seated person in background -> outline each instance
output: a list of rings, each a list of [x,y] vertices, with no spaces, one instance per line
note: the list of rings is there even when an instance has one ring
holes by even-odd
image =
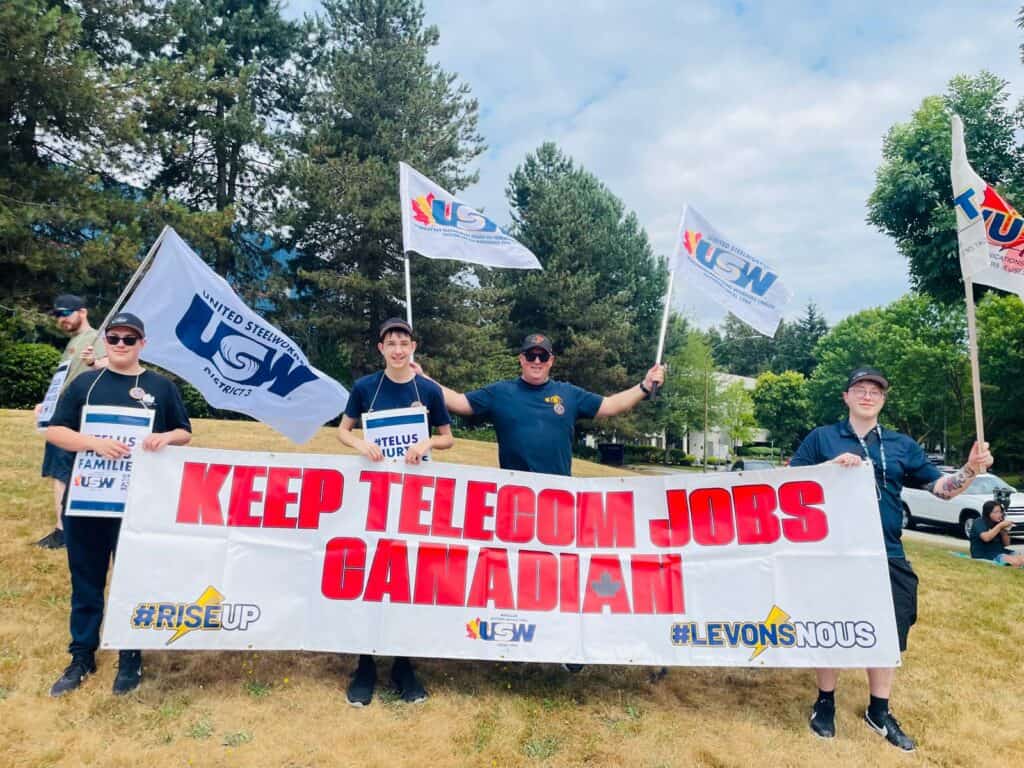
[[[1013,526],[1013,522],[1005,518],[1005,512],[999,502],[991,500],[983,504],[981,517],[972,526],[970,536],[970,550],[972,558],[992,560],[1000,564],[1024,569],[1024,554],[1018,554],[1008,548],[1011,540],[1009,531]]]

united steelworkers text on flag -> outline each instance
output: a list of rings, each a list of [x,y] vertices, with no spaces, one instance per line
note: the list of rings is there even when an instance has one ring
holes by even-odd
[[[400,163],[400,189],[403,231],[403,248],[429,258],[458,260],[492,267],[529,269],[540,269],[541,265],[533,253],[512,237],[504,232],[491,220],[458,199],[405,163]]]
[[[323,424],[341,413],[349,395],[343,386],[310,365],[297,344],[246,306],[224,279],[207,266],[173,230],[167,230],[150,268],[123,309],[142,318],[148,334],[141,358],[173,372],[195,386],[213,407],[245,413],[267,424],[297,443],[307,442]]]
[[[104,647],[160,649],[294,649],[386,655],[586,663],[806,667],[887,667],[899,664],[894,614],[871,469],[828,465],[765,472],[586,479],[506,471],[434,462],[429,466],[376,465],[360,457],[171,448],[138,456],[120,537],[103,638]]]
[[[703,292],[759,332],[768,336],[774,335],[790,297],[777,273],[764,262],[751,255],[713,227],[692,206],[686,205],[682,216],[674,256],[668,267],[675,271],[675,286],[688,280],[687,285],[695,291]]]
[[[977,174],[968,162],[961,119],[954,114],[952,121],[952,149],[951,172],[962,273],[974,282],[1014,292],[1024,298],[1024,219],[989,185]]]

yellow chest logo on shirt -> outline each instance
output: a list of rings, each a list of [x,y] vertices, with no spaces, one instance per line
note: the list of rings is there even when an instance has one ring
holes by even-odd
[[[565,412],[564,400],[558,395],[555,395],[544,398],[544,402],[553,404],[553,409],[556,414],[563,415]]]

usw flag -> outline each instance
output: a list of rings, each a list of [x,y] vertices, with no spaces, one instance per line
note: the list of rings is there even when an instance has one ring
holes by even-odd
[[[715,228],[691,206],[686,205],[680,223],[675,254],[668,267],[675,272],[674,284],[678,285],[685,278],[690,279],[695,290],[707,294],[727,310],[762,334],[773,337],[781,320],[783,311],[790,297],[777,272],[755,256],[750,254]]]
[[[954,114],[952,121],[952,149],[951,172],[962,274],[974,282],[1014,292],[1024,298],[1024,218],[973,170],[967,159],[962,120]]]
[[[532,252],[497,226],[493,221],[458,199],[404,162],[400,166],[400,190],[403,228],[403,250],[415,252],[427,258],[457,260],[492,267],[527,269],[541,269],[541,264]]]
[[[323,424],[337,416],[347,404],[348,392],[342,385],[310,365],[299,346],[246,305],[225,280],[204,263],[172,229],[166,229],[151,266],[123,309],[142,318],[148,332],[141,358],[169,370],[195,386],[213,407],[244,413],[262,421],[299,444],[308,441]]]

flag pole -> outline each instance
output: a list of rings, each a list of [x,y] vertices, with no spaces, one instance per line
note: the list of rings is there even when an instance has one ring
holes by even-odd
[[[661,321],[659,337],[656,355],[656,364],[662,364],[665,343],[672,296],[674,277],[674,270],[669,271],[668,283],[664,301],[663,316]],[[657,383],[652,384],[651,400],[656,398],[659,387]]]
[[[171,228],[165,225],[160,234],[151,247],[122,292],[98,328],[98,333],[101,337],[109,322],[121,308],[149,265],[163,241],[167,233]]]
[[[404,252],[404,273],[406,297],[406,318],[411,328],[412,325],[412,307],[411,286],[410,263],[408,252]]]
[[[976,432],[976,439],[979,444],[984,443],[984,431],[982,407],[976,324],[975,319],[975,308],[973,292],[973,281],[970,276],[964,275],[963,280],[965,289],[967,312],[968,340],[968,348],[971,366],[973,398]]]

